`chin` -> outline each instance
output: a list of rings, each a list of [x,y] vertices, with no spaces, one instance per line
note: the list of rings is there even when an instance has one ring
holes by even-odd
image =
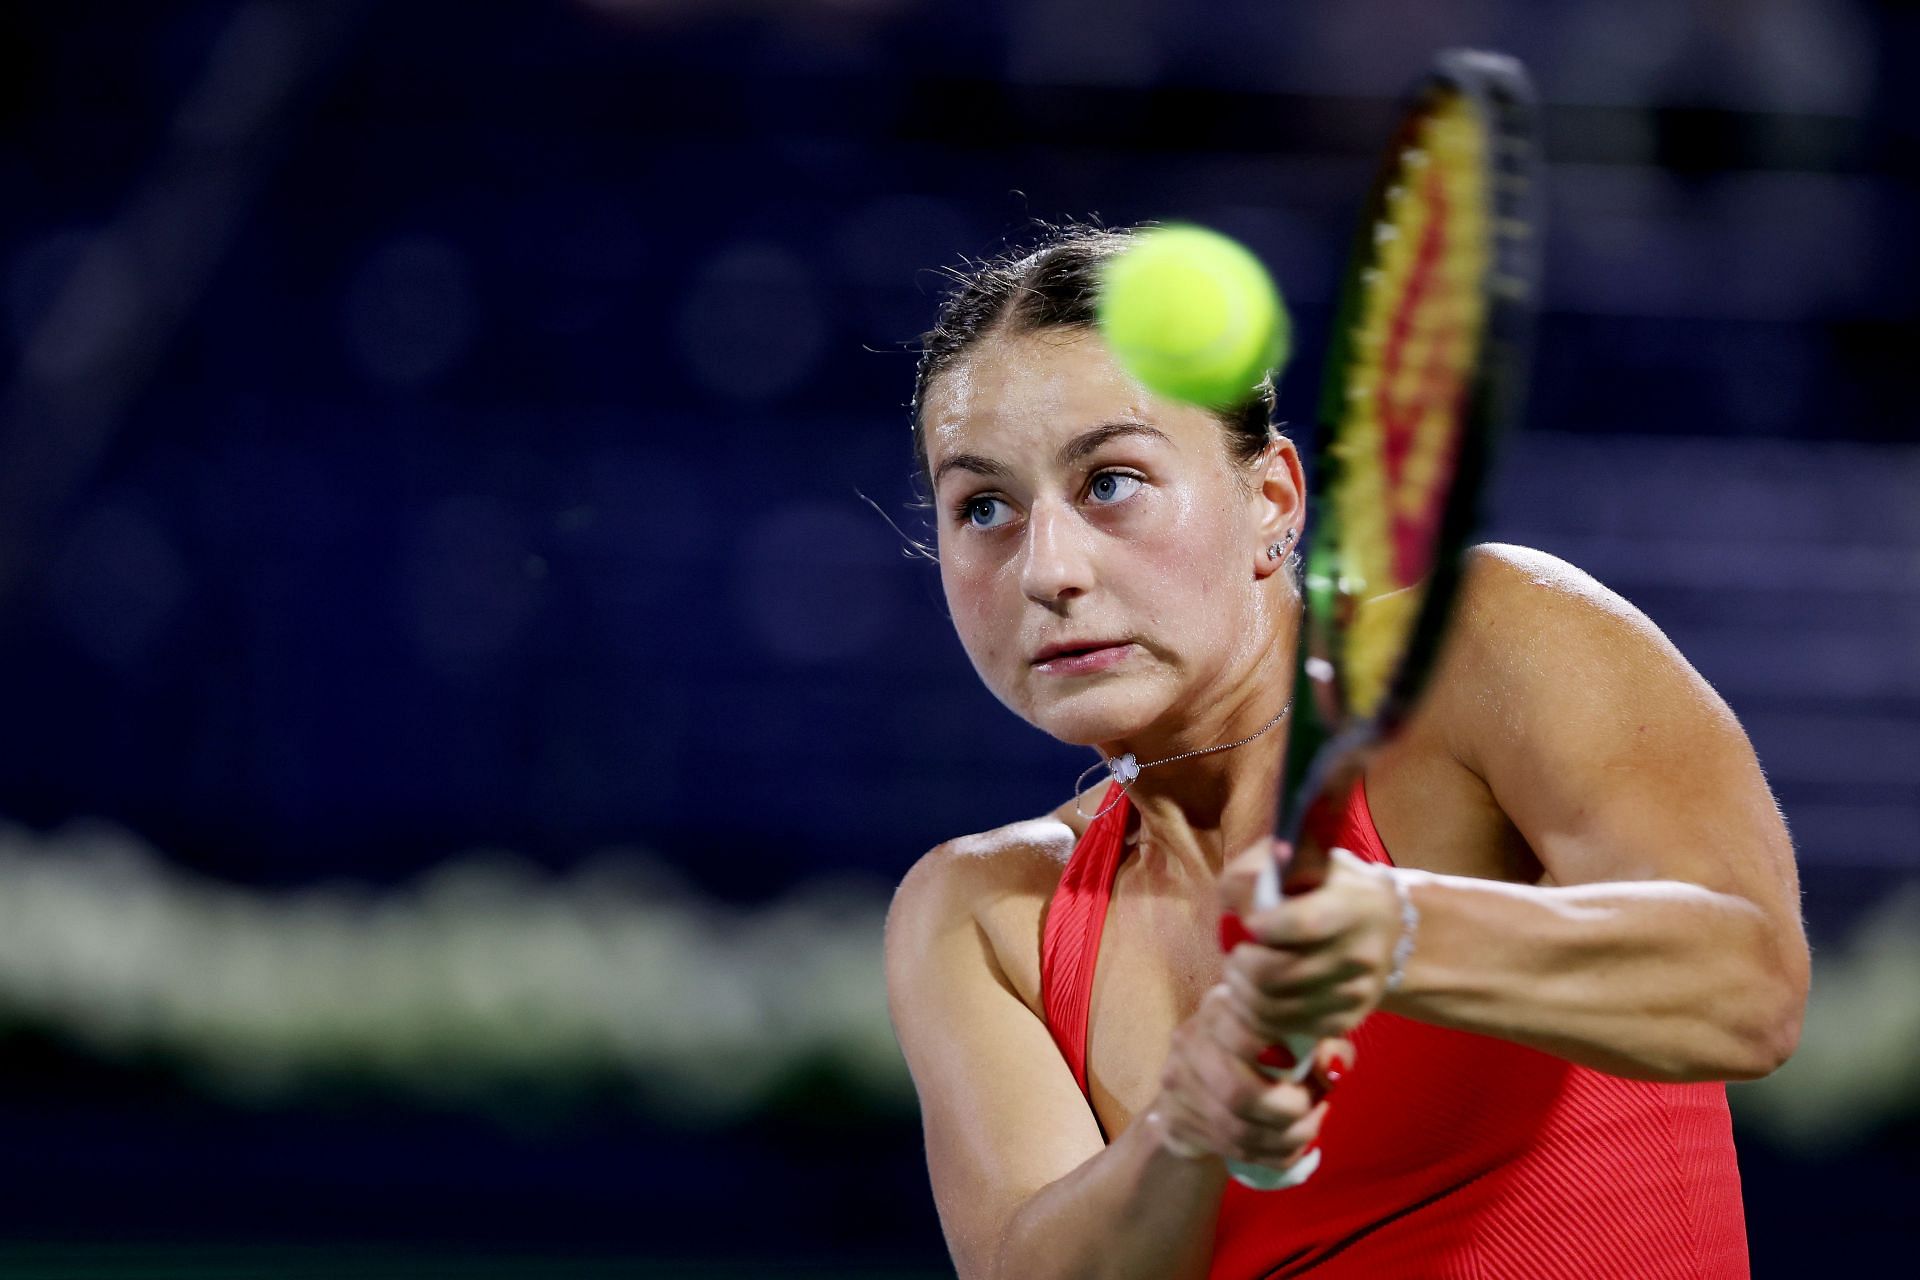
[[[1029,702],[1025,708],[1014,708],[1023,719],[1055,739],[1075,746],[1090,746],[1131,736],[1153,723],[1165,707],[1149,704],[1143,690],[1117,681]]]

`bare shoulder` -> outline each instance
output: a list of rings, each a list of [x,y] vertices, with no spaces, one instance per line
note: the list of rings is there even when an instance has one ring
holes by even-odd
[[[904,923],[929,912],[944,915],[958,908],[972,913],[1002,897],[1056,885],[1073,847],[1074,834],[1067,825],[1052,816],[1019,821],[983,832],[957,837],[934,847],[916,860],[896,891],[890,914]]]
[[[1520,790],[1533,797],[1550,793],[1540,780],[1543,770],[1568,781],[1633,761],[1639,767],[1723,755],[1730,769],[1743,770],[1752,751],[1728,706],[1644,612],[1586,572],[1551,554],[1508,544],[1484,544],[1469,552],[1458,607],[1425,715],[1458,760],[1504,795],[1501,806],[1516,821],[1524,817]]]
[[[936,936],[958,929],[977,930],[986,946],[984,957],[997,969],[1000,979],[1029,1006],[1038,1009],[1038,936],[1045,907],[1059,883],[1076,839],[1073,829],[1055,815],[1021,821],[948,840],[918,857],[895,892],[886,925],[889,984],[912,981],[915,956],[925,956]]]
[[[1496,709],[1504,698],[1530,688],[1564,688],[1570,683],[1604,696],[1623,692],[1626,685],[1653,681],[1655,687],[1702,705],[1719,703],[1712,692],[1662,632],[1641,610],[1581,568],[1545,552],[1511,544],[1485,543],[1467,553],[1461,593],[1443,664],[1447,682],[1485,709]]]
[[[1582,569],[1549,553],[1513,544],[1487,543],[1472,547],[1466,554],[1459,617],[1462,633],[1482,643],[1501,638],[1512,640],[1537,636],[1573,623],[1578,632],[1561,638],[1576,642],[1586,635],[1622,627],[1644,631],[1651,638],[1661,634],[1639,609]]]

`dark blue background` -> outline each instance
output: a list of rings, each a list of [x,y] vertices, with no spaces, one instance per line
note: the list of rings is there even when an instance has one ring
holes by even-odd
[[[1920,539],[1908,354],[1915,332],[1914,16],[1906,6],[1479,4],[1316,6],[1009,3],[416,3],[13,6],[0,19],[0,232],[11,392],[0,442],[0,815],[42,829],[79,816],[113,818],[195,871],[252,885],[293,886],[344,875],[394,885],[476,845],[506,845],[561,871],[606,844],[643,843],[721,899],[760,903],[831,869],[894,880],[930,844],[1053,806],[1088,759],[1019,725],[979,687],[945,619],[937,578],[865,498],[914,531],[905,403],[944,267],[1030,234],[1033,217],[1194,218],[1241,235],[1276,267],[1302,337],[1282,416],[1306,419],[1335,271],[1395,92],[1437,44],[1488,43],[1526,56],[1550,105],[1548,292],[1529,427],[1503,480],[1495,531],[1565,553],[1646,607],[1743,714],[1798,836],[1817,939],[1914,874],[1920,819]],[[767,1252],[732,1229],[739,1201],[796,1255],[942,1258],[910,1115],[809,1127],[802,1104],[731,1133],[684,1132],[616,1108],[567,1110],[535,1139],[373,1098],[254,1115],[25,1033],[5,1042],[7,1235],[382,1237],[572,1243],[623,1253]],[[1907,1229],[1858,1198],[1875,1178],[1915,1187],[1912,1146],[1893,1130],[1841,1173],[1747,1142],[1757,1274],[1780,1274],[1807,1218],[1889,1242]],[[79,409],[31,354],[91,246],[134,225],[115,294],[158,298],[128,330],[88,324],[110,354],[77,380],[110,406]],[[196,93],[265,82],[289,93],[269,122],[187,127]]]

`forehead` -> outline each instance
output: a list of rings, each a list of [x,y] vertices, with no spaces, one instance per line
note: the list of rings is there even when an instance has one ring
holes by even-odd
[[[1018,450],[1023,446],[1051,446],[1092,426],[1130,420],[1155,426],[1180,445],[1218,436],[1221,428],[1207,411],[1155,397],[1117,363],[1094,331],[1083,329],[1050,329],[1020,334],[994,333],[980,340],[934,380],[927,393],[922,416],[930,465],[937,468],[944,456],[961,452],[993,453]]]

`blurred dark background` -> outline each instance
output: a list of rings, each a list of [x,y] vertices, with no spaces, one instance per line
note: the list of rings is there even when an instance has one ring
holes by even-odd
[[[1522,56],[1549,106],[1548,288],[1531,412],[1502,477],[1495,533],[1568,556],[1647,610],[1741,713],[1798,839],[1819,982],[1803,1055],[1771,1082],[1734,1089],[1757,1276],[1788,1275],[1832,1248],[1912,1245],[1920,1141],[1920,448],[1915,445],[1916,10],[1855,0],[1171,4],[1170,0],[581,0],[306,4],[196,0],[159,7],[77,2],[0,9],[0,714],[0,1273],[314,1274],[490,1265],[543,1274],[733,1263],[835,1274],[944,1274],[910,1091],[885,1030],[877,930],[891,884],[931,844],[1056,805],[1089,758],[1014,721],[978,684],[946,621],[935,570],[902,553],[913,511],[905,399],[946,267],[1030,236],[1036,218],[1193,218],[1244,238],[1275,267],[1305,341],[1281,390],[1284,417],[1308,419],[1334,279],[1395,97],[1437,47],[1476,43]]]

